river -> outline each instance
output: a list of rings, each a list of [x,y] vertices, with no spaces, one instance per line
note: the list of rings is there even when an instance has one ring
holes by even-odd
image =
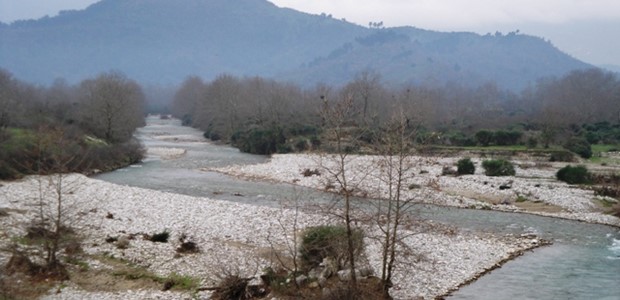
[[[620,299],[620,229],[612,227],[526,214],[426,206],[419,206],[420,217],[470,230],[504,233],[534,233],[555,243],[551,246],[540,248],[510,262],[455,292],[449,299]],[[279,206],[281,199],[290,198],[294,190],[303,190],[304,198],[319,201],[329,198],[328,194],[284,184],[241,180],[204,169],[235,164],[254,164],[266,161],[267,157],[241,153],[235,148],[213,144],[200,139],[201,132],[191,128],[181,126],[179,120],[162,120],[154,116],[149,116],[145,127],[139,129],[136,136],[148,148],[177,148],[187,150],[186,154],[179,158],[166,160],[155,156],[148,156],[142,163],[112,172],[97,175],[92,177],[114,183],[203,197],[208,197],[257,205]]]

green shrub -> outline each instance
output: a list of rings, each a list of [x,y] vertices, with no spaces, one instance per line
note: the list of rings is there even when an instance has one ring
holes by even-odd
[[[475,135],[475,137],[480,146],[489,146],[493,139],[493,132],[486,130],[479,130]]]
[[[455,146],[465,147],[476,146],[477,142],[475,138],[465,135],[463,132],[459,131],[451,131],[453,132],[449,132],[446,136],[446,139],[449,140],[449,144]]]
[[[308,148],[308,141],[304,138],[300,138],[296,140],[294,144],[296,151],[301,152],[306,151]]]
[[[185,275],[181,275],[176,273],[171,273],[168,277],[159,279],[164,282],[164,286],[163,291],[171,290],[194,291],[200,286],[200,282],[197,278]]]
[[[536,148],[538,144],[538,139],[534,137],[529,137],[527,140],[527,148]]]
[[[238,147],[243,152],[255,154],[267,155],[275,153],[286,153],[292,151],[291,147],[285,144],[286,140],[281,129],[276,127],[277,128],[270,128],[266,129],[260,128],[253,128],[244,133],[239,132],[235,133],[231,139],[234,145]]]
[[[589,183],[591,179],[591,175],[590,174],[585,166],[574,166],[568,165],[556,172],[556,178],[561,181],[571,184],[582,184]]]
[[[573,137],[574,138],[570,138],[564,145],[564,148],[579,155],[583,158],[587,159],[591,157],[592,157],[592,151],[590,143],[585,139],[581,138]]]
[[[300,136],[315,135],[319,133],[320,129],[319,128],[312,125],[293,124],[289,127],[288,131],[291,135],[296,136]]]
[[[595,144],[599,142],[600,141],[600,137],[598,133],[589,131],[585,134],[585,138],[589,144]]]
[[[464,159],[460,159],[457,163],[457,175],[474,174],[475,172],[475,166],[473,162],[472,162],[470,158],[462,158]]]
[[[522,135],[522,132],[516,131],[511,131],[497,130],[493,135],[493,141],[494,139],[496,145],[502,146],[515,145],[517,144]]]
[[[283,154],[289,153],[293,152],[293,148],[291,145],[285,144],[278,144],[276,147],[276,153]]]
[[[482,166],[485,170],[485,175],[490,176],[514,176],[516,173],[513,164],[506,160],[500,159],[498,160],[487,160],[482,162]]]
[[[251,290],[249,289],[248,285],[249,279],[242,278],[237,275],[228,275],[221,280],[210,298],[216,300],[222,300],[237,299],[241,300],[250,299],[255,299]]]
[[[137,140],[129,140],[122,143],[110,144],[79,134],[64,134],[62,130],[48,129],[37,131],[22,129],[9,129],[6,134],[6,140],[0,144],[0,179],[13,179],[32,174],[45,174],[57,172],[78,172],[89,173],[96,169],[102,171],[111,170],[141,161],[145,154],[145,150]],[[58,140],[59,133],[63,133],[62,139]]]
[[[307,228],[302,235],[302,241],[299,249],[302,265],[306,268],[310,269],[317,266],[327,257],[333,258],[340,266],[344,265],[348,260],[347,231],[345,226],[318,226]],[[355,254],[359,254],[363,247],[363,235],[361,230],[354,230],[352,236],[355,252]]]
[[[167,243],[169,238],[170,234],[167,230],[162,231],[164,232],[154,234],[147,238],[151,241],[154,242]]]
[[[317,148],[321,145],[321,141],[319,137],[315,135],[314,135],[310,137],[310,142],[313,148]]]

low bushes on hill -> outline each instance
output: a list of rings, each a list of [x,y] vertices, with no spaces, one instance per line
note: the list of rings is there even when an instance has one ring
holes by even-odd
[[[568,165],[556,172],[556,178],[561,181],[571,184],[583,184],[591,182],[591,176],[586,167],[584,166],[574,166]]]
[[[496,160],[487,160],[482,162],[482,166],[485,170],[485,175],[490,176],[514,176],[516,173],[514,166],[511,162],[503,159]]]

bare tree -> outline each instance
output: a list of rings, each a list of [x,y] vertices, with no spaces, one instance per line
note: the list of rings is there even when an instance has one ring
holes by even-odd
[[[64,279],[68,276],[61,264],[58,255],[61,250],[75,240],[71,227],[71,222],[75,221],[72,214],[76,209],[74,201],[66,199],[67,195],[73,194],[81,185],[79,177],[70,178],[68,174],[74,166],[80,164],[77,157],[67,150],[76,146],[62,127],[41,126],[37,132],[37,142],[30,155],[37,158],[33,160],[34,165],[30,166],[38,175],[36,179],[38,190],[35,201],[37,211],[36,218],[28,229],[28,237],[37,241],[42,248],[43,258],[45,264],[43,270],[48,276]]]
[[[364,71],[356,75],[356,78],[346,86],[344,87],[343,92],[353,98],[354,102],[360,102],[362,107],[361,112],[361,121],[364,123],[368,123],[371,116],[371,111],[376,110],[378,103],[372,103],[381,98],[379,95],[382,91],[382,87],[380,83],[380,75],[377,73],[369,71]]]
[[[356,291],[357,284],[356,269],[356,248],[354,242],[354,224],[353,197],[364,177],[359,174],[354,175],[350,167],[353,159],[350,155],[352,150],[356,148],[357,139],[354,131],[359,129],[354,125],[359,113],[353,101],[353,97],[346,95],[331,104],[328,99],[323,99],[324,101],[321,114],[325,122],[325,130],[334,147],[334,154],[327,154],[320,163],[321,167],[327,175],[327,180],[334,182],[337,189],[337,193],[343,201],[342,215],[338,216],[343,219],[346,228],[347,248],[347,255],[351,272],[351,277],[349,283],[349,291],[352,292]]]
[[[7,72],[0,68],[0,130],[4,129],[11,124],[11,118],[14,117],[15,111],[15,106],[17,105],[16,92],[16,84],[13,79],[10,73]]]
[[[182,84],[175,94],[172,107],[172,112],[174,116],[182,120],[183,125],[193,125],[194,120],[196,117],[198,104],[204,96],[206,85],[200,78],[194,76],[192,77],[188,77]]]
[[[376,151],[381,155],[378,162],[379,168],[378,178],[384,184],[382,189],[385,199],[375,202],[376,212],[375,220],[382,234],[381,240],[382,250],[382,261],[381,278],[385,295],[388,295],[389,289],[392,285],[392,281],[397,255],[397,246],[403,238],[400,228],[411,213],[410,209],[415,202],[415,198],[408,198],[403,194],[408,188],[407,184],[414,176],[412,170],[414,166],[411,157],[415,151],[414,144],[418,127],[421,126],[413,119],[409,118],[402,104],[396,104],[391,118],[385,125],[382,133],[375,141]]]
[[[207,85],[204,95],[196,108],[198,114],[195,119],[196,125],[203,130],[210,130],[225,138],[231,137],[241,126],[241,122],[244,121],[241,115],[242,103],[242,90],[240,80],[230,75],[221,75],[212,82]]]
[[[287,199],[284,203],[281,203],[281,209],[280,214],[277,219],[277,224],[276,228],[270,228],[269,235],[267,239],[271,247],[271,253],[277,262],[278,266],[297,276],[301,267],[298,241],[299,243],[299,233],[300,229],[299,219],[301,210],[300,195],[298,191],[294,190],[291,199]],[[282,251],[280,246],[275,243],[271,238],[272,234],[284,235],[284,248]],[[292,220],[287,220],[285,214],[292,210],[293,215]],[[298,280],[293,280],[297,291],[300,287]]]
[[[124,75],[117,73],[105,73],[100,75],[96,79],[87,80],[81,83],[81,106],[82,121],[93,133],[109,142],[122,142],[129,139],[135,129],[143,124],[145,98],[139,85],[128,79]]]

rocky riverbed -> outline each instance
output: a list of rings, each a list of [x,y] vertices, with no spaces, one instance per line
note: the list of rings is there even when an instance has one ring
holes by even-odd
[[[81,264],[84,269],[75,279],[57,285],[43,298],[50,299],[155,299],[209,298],[210,292],[205,291],[192,295],[188,292],[164,291],[150,287],[127,287],[114,282],[127,279],[116,277],[89,283],[87,288],[77,279],[84,279],[101,270],[111,269],[118,263],[141,267],[159,276],[168,276],[173,273],[198,278],[202,287],[214,286],[222,274],[234,273],[244,277],[256,276],[264,267],[277,265],[271,254],[275,250],[285,249],[293,239],[293,223],[299,228],[336,222],[323,214],[308,211],[300,212],[290,208],[276,209],[162,192],[113,184],[74,174],[63,176],[63,215],[69,224],[83,239],[81,243],[84,253]],[[499,236],[460,231],[454,228],[424,226],[435,229],[420,231],[415,226],[403,229],[405,245],[412,251],[400,256],[393,282],[392,294],[396,299],[431,298],[443,295],[505,261],[541,244],[537,237]],[[5,249],[26,235],[26,229],[38,215],[38,202],[42,195],[46,203],[54,204],[58,196],[54,190],[60,177],[56,175],[45,177],[32,176],[18,181],[0,183],[0,208],[3,213],[0,217],[0,248]],[[316,186],[320,179],[300,176],[300,161],[313,161],[310,156],[275,156],[268,165],[229,168],[228,173],[287,181],[298,179],[297,184]],[[379,245],[372,237],[378,229],[369,224],[360,224],[367,233],[365,253],[369,266],[379,273]],[[180,245],[182,236],[196,244],[201,252],[190,254],[179,254],[176,250]],[[168,243],[152,242],[145,237],[166,231],[171,235]],[[452,196],[447,200],[454,204],[467,205],[477,203],[460,196]],[[8,251],[0,251],[0,265],[5,265],[11,256]],[[121,239],[125,245],[119,246]]]
[[[567,163],[537,163],[533,161],[513,161],[516,166],[516,176],[498,177],[485,176],[481,164],[482,158],[471,158],[477,165],[475,174],[460,176],[442,176],[444,167],[454,168],[459,157],[443,157],[411,156],[405,163],[407,170],[403,186],[409,188],[404,191],[403,199],[413,199],[420,203],[467,208],[488,209],[536,214],[615,226],[620,226],[620,219],[604,213],[599,203],[618,203],[614,198],[596,196],[593,191],[566,184],[555,179],[555,173]],[[219,172],[252,180],[266,180],[278,182],[285,182],[328,191],[334,187],[334,176],[330,175],[330,170],[335,170],[339,157],[331,155],[282,154],[274,156],[265,164],[231,166],[214,169]],[[346,167],[348,171],[350,184],[358,195],[367,197],[386,198],[388,189],[385,180],[386,158],[378,156],[359,156],[351,155],[346,158]]]

